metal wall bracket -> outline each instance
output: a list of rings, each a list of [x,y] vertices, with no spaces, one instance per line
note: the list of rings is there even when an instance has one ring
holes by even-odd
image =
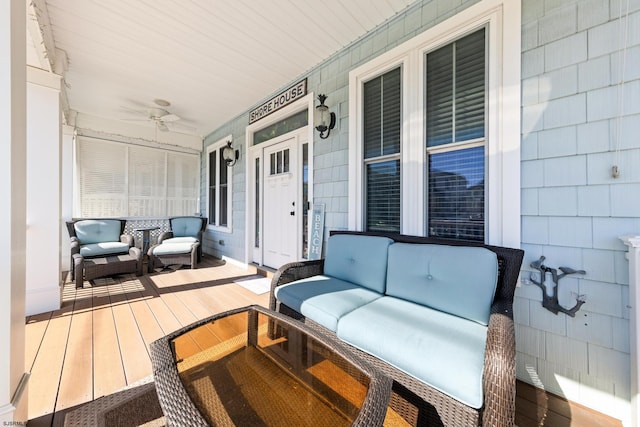
[[[540,281],[536,280],[533,272],[530,277],[531,282],[541,288],[543,297],[542,303],[543,307],[557,315],[560,311],[574,318],[575,314],[586,301],[584,294],[576,296],[576,303],[573,308],[567,309],[560,305],[558,299],[558,283],[561,278],[571,274],[586,274],[585,270],[577,270],[567,267],[550,268],[542,264],[546,257],[542,256],[537,260],[529,265],[540,272]],[[552,295],[548,295],[547,288],[545,284],[547,273],[550,273],[554,282]],[[558,274],[558,269],[562,272]]]

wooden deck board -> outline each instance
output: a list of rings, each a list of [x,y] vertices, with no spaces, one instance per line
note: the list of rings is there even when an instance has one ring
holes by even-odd
[[[123,275],[108,279],[99,279],[76,292],[74,285],[69,282],[63,290],[63,305],[60,310],[28,318],[26,326],[26,365],[32,369],[29,387],[29,424],[37,427],[54,425],[63,418],[64,409],[109,394],[151,374],[151,365],[148,353],[148,343],[155,338],[222,311],[253,304],[268,306],[269,294],[257,295],[235,284],[234,280],[257,277],[254,269],[245,270],[206,255],[197,269],[147,274],[138,278],[132,275]],[[518,426],[621,427],[620,422],[518,381],[516,409]],[[213,329],[205,339],[215,339]],[[197,351],[196,342],[192,343],[191,351]]]
[[[110,305],[100,305],[94,312],[93,324],[94,346],[94,398],[110,394],[124,387],[126,383],[124,370],[121,359],[121,352],[118,341],[117,336],[116,326],[112,309]],[[105,296],[100,296],[99,299],[103,300]],[[107,292],[106,298],[109,299]]]
[[[70,326],[64,365],[62,372],[56,406],[56,410],[69,408],[93,399],[93,310],[92,299],[89,293],[85,293],[82,298],[76,299]],[[83,381],[77,381],[80,377]]]
[[[121,350],[121,358],[125,373],[126,383],[129,384],[138,381],[151,374],[151,364],[148,352],[134,315],[126,297],[123,293],[123,289],[120,284],[116,284],[109,287],[112,304],[112,308],[116,327],[119,346]]]
[[[25,366],[28,371],[32,369],[36,356],[42,343],[53,312],[49,312],[34,316],[30,316],[27,318],[25,332]]]
[[[63,309],[53,312],[48,325],[32,367],[29,388],[28,387],[29,419],[54,413],[65,356],[72,314],[68,311],[68,307],[63,307]],[[34,322],[27,325],[27,329],[36,327]]]

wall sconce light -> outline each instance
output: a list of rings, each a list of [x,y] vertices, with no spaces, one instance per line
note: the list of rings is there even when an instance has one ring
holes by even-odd
[[[239,158],[239,150],[235,150],[231,145],[231,141],[227,141],[227,146],[225,146],[222,150],[222,156],[228,166],[234,166]]]
[[[330,112],[328,107],[324,103],[327,97],[327,96],[321,93],[318,97],[320,105],[316,106],[316,113],[314,119],[314,123],[315,127],[320,133],[320,138],[325,139],[329,136],[330,130],[334,128],[336,123],[336,116],[334,112]]]

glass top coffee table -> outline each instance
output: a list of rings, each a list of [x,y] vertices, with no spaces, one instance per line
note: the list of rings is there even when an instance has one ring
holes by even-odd
[[[219,314],[190,325],[152,343],[150,347],[155,382],[160,403],[169,425],[257,426],[377,426],[383,423],[390,394],[392,381],[349,352],[338,340],[311,329],[297,321],[259,306],[251,306]]]

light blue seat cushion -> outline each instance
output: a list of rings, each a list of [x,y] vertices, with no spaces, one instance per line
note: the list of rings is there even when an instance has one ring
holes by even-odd
[[[346,281],[323,275],[317,275],[277,287],[274,296],[281,302],[319,324],[335,332],[337,324],[339,318],[355,309],[380,297],[381,294]]]
[[[407,301],[391,297],[382,297],[343,316],[338,323],[337,336],[343,340],[368,353],[377,357],[463,403],[477,409],[483,406],[483,389],[482,384],[487,327],[475,322],[454,316]]]
[[[103,220],[80,220],[74,223],[75,234],[81,245],[96,243],[111,242],[120,242],[121,224],[120,220],[105,219]]]
[[[124,253],[128,253],[130,248],[129,244],[116,241],[111,242],[97,243],[92,243],[80,246],[80,254],[84,257],[98,257],[108,255],[119,254]]]
[[[184,243],[188,243],[192,244],[200,241],[195,237],[187,236],[183,236],[185,237],[175,237],[163,240],[162,243],[163,244]]]
[[[152,248],[152,253],[157,256],[160,255],[170,255],[190,253],[194,247],[193,243],[186,242],[184,243],[171,243],[167,244],[163,243]]]
[[[380,293],[385,293],[388,249],[393,240],[385,237],[360,235],[337,234],[329,237],[324,265],[324,274],[333,277],[360,285]]]
[[[389,260],[387,276],[387,295],[404,299],[483,324],[488,325],[491,305],[493,301],[498,277],[498,264],[496,254],[485,248],[422,244],[394,243],[389,249]]]
[[[198,235],[202,227],[202,218],[195,217],[191,218],[186,217],[184,218],[175,218],[171,220],[171,230],[173,233],[174,237],[181,237],[190,236],[194,237]]]

